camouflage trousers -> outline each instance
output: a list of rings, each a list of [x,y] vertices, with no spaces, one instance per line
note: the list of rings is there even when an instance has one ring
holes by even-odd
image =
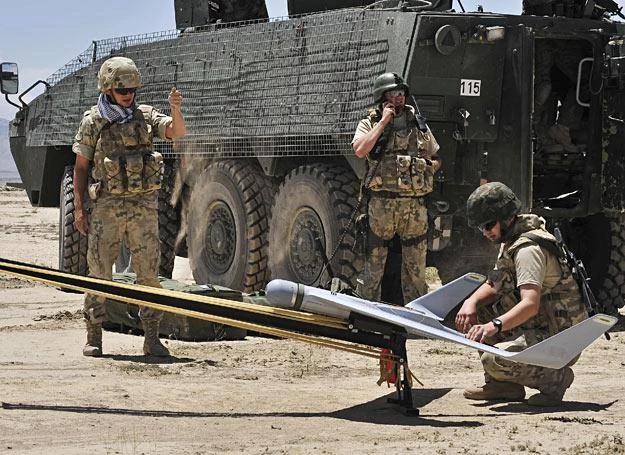
[[[480,357],[485,373],[486,382],[493,380],[517,383],[530,388],[536,389],[545,394],[556,393],[562,391],[562,385],[566,368],[571,366],[578,360],[579,356],[572,360],[567,367],[560,369],[554,369],[514,362],[501,358],[489,353],[480,352]],[[512,352],[519,352],[545,339],[550,336],[548,328],[535,328],[529,329],[520,327],[508,332],[504,332],[498,336],[484,341],[501,349]],[[483,324],[508,311],[513,304],[503,305],[500,301],[494,304],[485,306],[478,309],[478,323]]]
[[[427,293],[425,274],[427,246],[427,210],[423,198],[386,198],[376,197],[374,192],[371,198],[368,210],[370,234],[369,245],[365,265],[358,284],[357,291],[362,297],[371,300],[379,300],[383,275],[388,254],[388,247],[386,242],[398,234],[402,242],[402,255],[401,278],[404,302],[408,303],[418,297]]]
[[[160,249],[158,225],[158,212],[154,205],[141,198],[108,198],[94,203],[89,223],[87,261],[89,269],[89,276],[112,280],[112,268],[119,254],[122,240],[124,240],[131,254],[137,284],[155,287],[161,287],[158,277],[158,269],[160,257]],[[105,298],[86,293],[83,310],[86,320],[92,323],[99,323],[106,320]],[[141,306],[139,313],[141,320],[160,320],[164,314],[160,311]]]

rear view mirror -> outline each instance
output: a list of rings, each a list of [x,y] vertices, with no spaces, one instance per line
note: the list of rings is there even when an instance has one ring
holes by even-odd
[[[16,63],[4,62],[0,64],[0,92],[3,94],[18,94],[18,67]]]

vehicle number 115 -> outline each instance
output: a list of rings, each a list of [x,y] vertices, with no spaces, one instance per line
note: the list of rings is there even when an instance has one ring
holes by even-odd
[[[460,86],[460,96],[480,96],[481,92],[481,80],[461,79]]]

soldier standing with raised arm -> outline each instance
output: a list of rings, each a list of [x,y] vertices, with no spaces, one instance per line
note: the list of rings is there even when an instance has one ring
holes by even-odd
[[[82,235],[88,235],[88,247],[87,260],[90,276],[112,280],[112,269],[120,250],[120,244],[123,239],[130,250],[138,284],[159,287],[158,270],[160,255],[158,216],[158,193],[161,183],[162,154],[154,151],[152,143],[154,136],[169,141],[186,135],[186,127],[181,111],[182,96],[174,87],[169,94],[171,116],[164,115],[150,105],[135,105],[135,92],[141,85],[141,75],[134,62],[127,57],[113,57],[103,63],[98,74],[98,87],[101,91],[97,104],[85,113],[76,135],[73,150],[76,155],[74,174],[75,225]],[[102,356],[102,323],[106,317],[105,297],[85,294],[84,311],[87,329],[87,342],[83,350],[84,356]],[[142,306],[139,313],[145,334],[143,352],[148,355],[169,356],[169,351],[159,340],[158,333],[162,312]],[[83,197],[87,192],[92,202],[91,215],[87,216]],[[88,185],[88,174],[91,163],[93,183]]]
[[[362,297],[371,300],[380,300],[380,288],[388,253],[388,243],[397,233],[401,239],[402,259],[401,278],[404,304],[427,292],[425,276],[428,219],[424,196],[433,190],[433,174],[442,166],[438,156],[439,145],[424,121],[419,124],[414,107],[406,104],[409,89],[401,77],[394,73],[384,73],[374,80],[374,98],[377,108],[371,109],[368,117],[359,122],[352,143],[356,156],[367,159],[368,169],[364,184],[369,196],[368,209],[369,230],[365,268],[358,282],[357,291]]]

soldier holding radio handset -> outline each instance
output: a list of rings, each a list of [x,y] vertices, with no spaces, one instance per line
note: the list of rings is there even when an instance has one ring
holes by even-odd
[[[367,212],[369,224],[367,248],[367,258],[363,272],[358,281],[357,292],[365,299],[380,300],[380,286],[388,253],[388,244],[396,234],[400,237],[402,250],[402,268],[401,275],[403,298],[406,303],[428,292],[425,280],[425,263],[427,247],[427,210],[424,196],[433,191],[433,175],[442,166],[437,154],[440,147],[423,118],[417,114],[414,107],[406,104],[410,89],[400,76],[394,73],[384,73],[374,80],[374,101],[377,106],[369,111],[369,116],[359,122],[352,144],[356,157],[368,159],[368,170],[363,185],[369,199]]]

